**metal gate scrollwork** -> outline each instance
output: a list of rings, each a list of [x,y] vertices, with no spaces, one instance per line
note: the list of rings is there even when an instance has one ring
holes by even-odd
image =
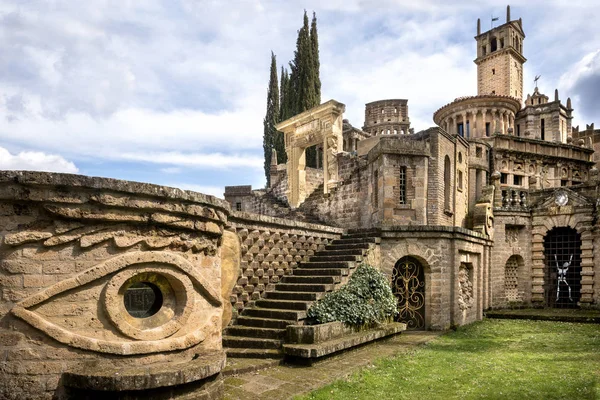
[[[397,321],[407,323],[407,329],[425,329],[425,288],[424,271],[421,265],[415,260],[409,257],[404,257],[397,262],[394,268],[392,277],[393,285],[392,289],[398,300],[398,312]]]

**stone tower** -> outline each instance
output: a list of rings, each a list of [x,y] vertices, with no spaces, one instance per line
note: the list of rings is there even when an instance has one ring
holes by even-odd
[[[523,31],[521,19],[517,20],[511,20],[510,13],[510,6],[507,5],[506,22],[485,32],[481,33],[481,20],[477,20],[477,58],[473,61],[477,64],[478,84],[478,95],[486,95],[491,94],[509,96],[523,100],[523,64],[527,61],[523,54],[523,42],[525,35]]]
[[[408,100],[404,99],[387,99],[372,102],[365,105],[365,121],[362,129],[373,136],[391,134],[410,134],[410,122],[408,114]]]

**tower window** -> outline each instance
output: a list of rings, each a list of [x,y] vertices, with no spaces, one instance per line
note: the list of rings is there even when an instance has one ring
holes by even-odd
[[[502,37],[500,40],[500,48],[504,48],[504,40]]]
[[[469,138],[470,136],[470,124],[468,120],[466,123],[466,137]]]
[[[546,120],[542,119],[540,121],[540,127],[541,139],[544,140],[545,140],[545,121]]]
[[[492,73],[494,76],[496,72],[495,69],[492,69]]]
[[[482,148],[480,147],[476,147],[476,156],[477,158],[481,158],[482,156]]]
[[[508,182],[508,174],[504,173],[501,173],[500,179],[500,183],[503,184],[507,184]]]
[[[520,124],[517,124],[516,129],[516,134],[519,138],[521,135],[520,128]]]
[[[458,172],[458,176],[457,189],[460,191],[464,190],[463,189],[463,172],[459,170]]]
[[[401,165],[400,169],[399,180],[399,187],[400,191],[399,196],[399,204],[406,204],[406,189],[407,185],[406,174],[406,167]]]
[[[491,41],[491,52],[493,52],[497,50],[497,40],[496,38],[492,38]]]
[[[459,123],[458,125],[457,123],[457,132],[459,136],[464,137],[464,125],[463,123]]]
[[[376,210],[378,207],[378,172],[377,169],[374,173],[373,195],[373,206]]]
[[[451,184],[451,172],[450,170],[451,166],[449,157],[446,154],[444,164],[444,210],[450,210],[450,204]]]
[[[237,202],[236,205],[236,211],[242,211],[242,204],[241,202]]]
[[[491,124],[490,122],[486,122],[485,124],[485,128],[486,136],[490,137]]]

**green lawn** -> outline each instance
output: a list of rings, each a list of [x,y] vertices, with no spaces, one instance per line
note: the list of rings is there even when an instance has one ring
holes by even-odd
[[[427,399],[600,399],[600,325],[539,321],[513,320],[484,320],[440,337],[410,353],[391,359],[382,360],[371,368],[351,377],[348,381],[339,381],[298,399]]]

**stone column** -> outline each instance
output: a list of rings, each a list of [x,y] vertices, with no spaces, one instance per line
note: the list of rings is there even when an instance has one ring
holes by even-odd
[[[493,133],[501,133],[500,122],[499,118],[499,114],[498,109],[492,109],[492,114],[494,123],[493,128]]]
[[[465,111],[461,113],[463,121],[463,137],[467,138],[467,112]]]

